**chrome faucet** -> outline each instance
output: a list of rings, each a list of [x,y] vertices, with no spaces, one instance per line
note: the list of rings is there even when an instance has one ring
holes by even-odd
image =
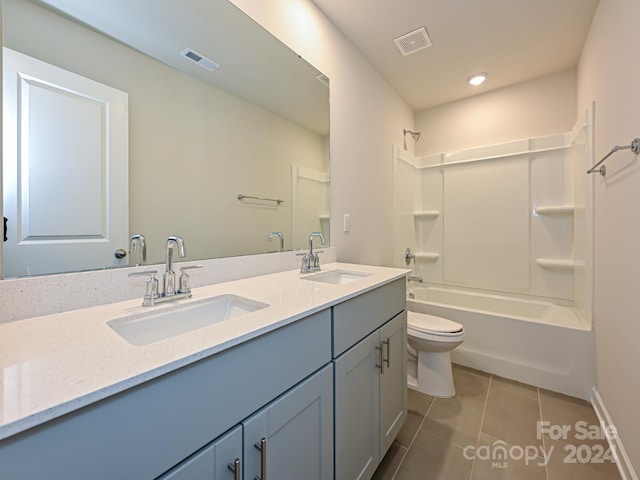
[[[129,276],[149,276],[146,286],[146,290],[143,302],[143,306],[150,306],[181,298],[188,298],[192,296],[187,270],[202,268],[202,265],[197,265],[185,266],[180,268],[181,272],[178,291],[175,287],[175,274],[173,270],[173,249],[177,247],[180,258],[186,257],[186,250],[184,240],[178,236],[171,236],[167,239],[166,246],[166,260],[165,271],[163,275],[162,291],[159,291],[158,285],[158,281],[155,277],[157,270],[150,270],[130,273]]]
[[[304,274],[321,270],[319,263],[319,259],[318,252],[314,253],[313,250],[313,238],[318,236],[321,240],[322,245],[326,245],[325,239],[322,233],[318,232],[312,232],[309,237],[309,252],[304,255],[302,261],[302,266],[299,272]]]
[[[407,281],[410,282],[415,281],[421,283],[423,283],[423,279],[422,276],[414,276],[408,275],[407,277]]]
[[[144,235],[140,234],[137,234],[130,237],[130,246],[129,250],[131,254],[136,251],[139,246],[140,250],[140,263],[136,264],[139,266],[145,266],[147,261],[146,258],[146,243]]]
[[[274,231],[269,233],[267,238],[267,242],[271,244],[271,238],[276,236],[279,237],[280,244],[279,249],[280,253],[284,251],[284,238],[282,233]]]
[[[166,262],[165,271],[163,275],[163,290],[162,295],[167,296],[176,294],[175,287],[175,274],[173,271],[173,250],[174,246],[177,246],[179,250],[179,254],[180,258],[184,258],[187,255],[183,238],[178,236],[171,236],[167,239],[166,246]]]

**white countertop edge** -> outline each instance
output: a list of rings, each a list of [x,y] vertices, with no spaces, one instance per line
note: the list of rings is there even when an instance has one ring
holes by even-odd
[[[387,271],[385,277],[374,282],[365,278],[359,286],[360,281],[350,284],[351,287],[361,287],[346,293],[338,286],[332,285],[327,288],[336,288],[337,292],[335,297],[313,307],[285,317],[256,329],[180,358],[175,359],[165,363],[76,397],[56,404],[38,411],[30,412],[19,418],[0,425],[0,441],[7,438],[120,393],[224,351],[258,337],[278,329],[355,297],[401,278],[407,274],[409,270],[397,268],[341,263],[336,262],[323,266],[323,271],[327,271],[339,269],[364,270],[368,268],[383,269]],[[263,276],[279,275],[277,273]],[[92,309],[99,309],[102,307],[92,307]],[[126,304],[132,301],[118,303]],[[243,282],[243,280],[238,280],[234,282]],[[208,287],[199,287],[203,289]]]

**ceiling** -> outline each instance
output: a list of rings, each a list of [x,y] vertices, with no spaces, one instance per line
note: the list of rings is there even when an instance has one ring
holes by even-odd
[[[599,0],[312,0],[416,112],[434,106],[521,82],[573,67],[575,67]],[[425,26],[433,46],[407,56],[401,55],[393,39]],[[489,79],[480,87],[470,87],[465,80],[475,72],[489,72]]]
[[[98,1],[76,0],[32,0],[37,3],[70,17],[147,55],[225,91],[293,121],[321,135],[329,135],[329,92],[326,86],[317,80],[318,71],[252,20],[230,2],[206,0],[120,0]],[[209,72],[178,54],[187,48],[191,48],[221,65],[217,71]]]

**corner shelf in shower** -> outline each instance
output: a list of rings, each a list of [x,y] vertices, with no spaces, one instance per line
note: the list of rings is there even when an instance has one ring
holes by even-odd
[[[436,210],[431,210],[429,211],[418,211],[414,212],[414,219],[433,219],[437,218],[440,214],[440,212]]]
[[[440,254],[436,252],[417,252],[416,251],[415,256],[416,261],[436,261],[440,258]]]
[[[559,205],[557,206],[542,206],[534,208],[534,212],[539,215],[552,216],[566,216],[573,215],[575,211],[575,205]]]
[[[537,258],[535,263],[539,266],[543,268],[555,270],[572,270],[577,267],[584,266],[584,262],[570,259],[557,259],[541,258]]]

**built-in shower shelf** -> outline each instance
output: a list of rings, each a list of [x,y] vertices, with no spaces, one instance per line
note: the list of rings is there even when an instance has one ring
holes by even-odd
[[[577,267],[584,266],[584,262],[568,259],[558,259],[540,258],[536,258],[536,264],[541,267],[544,268],[556,270],[571,270]]]
[[[418,252],[414,254],[417,261],[435,261],[439,259],[440,258],[440,254],[436,252]]]
[[[414,212],[414,218],[417,219],[433,219],[437,218],[440,214],[440,212],[436,210],[432,210],[428,211],[418,211]]]
[[[560,205],[558,206],[541,206],[534,209],[535,213],[539,215],[552,216],[564,216],[573,215],[575,211],[575,205]]]

